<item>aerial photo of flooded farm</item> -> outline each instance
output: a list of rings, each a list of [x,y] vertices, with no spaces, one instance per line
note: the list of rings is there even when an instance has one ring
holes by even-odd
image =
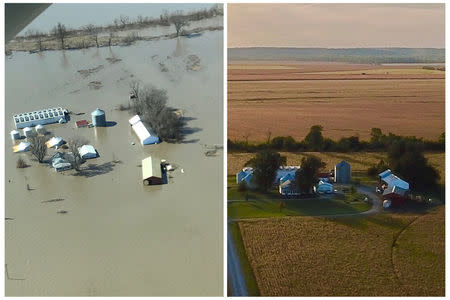
[[[15,36],[5,42],[5,296],[221,296],[223,292],[223,6],[215,4],[59,4],[51,5]]]

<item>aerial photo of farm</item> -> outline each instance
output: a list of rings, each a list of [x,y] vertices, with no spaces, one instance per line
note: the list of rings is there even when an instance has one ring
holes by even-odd
[[[10,296],[221,296],[223,292],[223,6],[213,4],[58,4],[53,4],[5,45],[5,295]],[[15,3],[5,9],[13,15]],[[27,11],[22,5],[18,11]]]
[[[235,296],[445,296],[445,74],[444,5],[336,4],[228,4],[228,77],[227,208],[228,216],[227,253],[228,295]],[[422,29],[413,25],[414,17],[420,16]],[[271,19],[271,25],[260,35],[261,26]]]

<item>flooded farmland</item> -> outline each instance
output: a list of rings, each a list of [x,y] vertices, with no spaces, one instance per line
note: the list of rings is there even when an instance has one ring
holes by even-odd
[[[209,145],[223,145],[223,31],[205,31],[198,37],[141,41],[129,46],[104,47],[69,51],[49,51],[33,54],[15,52],[5,58],[5,218],[5,263],[8,269],[5,291],[7,296],[222,296],[223,272],[223,154],[221,150],[210,156],[205,155]],[[68,171],[58,173],[48,165],[34,161],[29,153],[13,154],[10,132],[14,127],[12,114],[60,106],[72,112],[68,123],[45,126],[52,136],[60,136],[67,140],[74,136],[86,137],[97,150],[100,156],[83,164],[83,172]],[[187,123],[184,142],[173,144],[164,142],[156,145],[142,146],[128,123],[130,112],[117,110],[118,105],[129,103],[129,83],[134,80],[168,90],[168,105],[183,110]],[[165,159],[177,167],[170,175],[169,184],[158,186],[143,186],[142,181],[141,160],[150,155],[156,159]],[[108,126],[99,128],[76,128],[75,122],[84,119],[91,121],[90,113],[97,108],[105,110]],[[195,69],[185,67],[193,55],[200,59]],[[30,167],[16,169],[16,161],[21,156]],[[47,158],[57,151],[50,149]]]

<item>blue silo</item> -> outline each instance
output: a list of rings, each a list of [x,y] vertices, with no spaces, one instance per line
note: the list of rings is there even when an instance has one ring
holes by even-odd
[[[106,119],[105,112],[102,110],[98,108],[91,113],[92,118],[92,122],[93,126],[98,127],[105,127],[106,125]]]

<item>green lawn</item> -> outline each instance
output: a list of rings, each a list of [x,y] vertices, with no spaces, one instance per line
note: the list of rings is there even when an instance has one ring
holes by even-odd
[[[277,217],[284,216],[308,216],[327,215],[355,213],[369,210],[371,205],[363,201],[366,195],[356,193],[353,194],[349,193],[343,195],[339,194],[333,195],[325,195],[313,198],[295,199],[283,200],[275,188],[267,193],[263,193],[255,191],[249,191],[245,192],[239,191],[237,185],[233,176],[228,176],[228,184],[227,191],[229,200],[241,200],[237,201],[228,202],[228,218],[236,219],[245,218]],[[245,201],[247,193],[248,201]],[[284,207],[280,204],[284,202]]]
[[[251,267],[246,254],[238,224],[235,222],[229,223],[230,232],[232,236],[236,250],[238,254],[240,263],[246,283],[247,290],[249,296],[259,296],[259,291],[254,274]],[[232,294],[228,296],[233,296]]]

